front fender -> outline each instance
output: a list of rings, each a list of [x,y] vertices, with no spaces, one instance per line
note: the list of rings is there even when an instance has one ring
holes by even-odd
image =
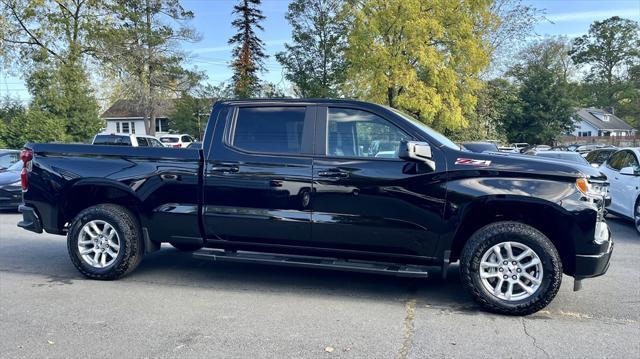
[[[443,251],[451,247],[451,260],[458,259],[465,243],[473,233],[485,225],[498,221],[514,220],[528,224],[543,232],[554,244],[558,250],[563,261],[565,273],[572,274],[575,270],[575,254],[593,251],[593,234],[599,211],[593,204],[583,201],[573,182],[538,178],[467,178],[450,181],[448,188],[447,205],[445,217],[448,236],[442,236]]]

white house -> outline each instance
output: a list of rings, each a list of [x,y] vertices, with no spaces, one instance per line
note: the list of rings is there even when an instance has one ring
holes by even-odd
[[[124,100],[118,100],[103,113],[101,117],[106,121],[106,125],[105,132],[112,133],[118,133],[147,134],[146,128],[144,122],[144,116],[134,101]],[[169,132],[169,114],[173,112],[174,106],[174,101],[168,100],[165,106],[162,106],[156,116],[156,135],[164,134]]]
[[[613,114],[601,109],[593,108],[579,108],[574,118],[576,125],[571,135],[578,137],[598,137],[621,136],[635,136],[636,130],[624,121]]]

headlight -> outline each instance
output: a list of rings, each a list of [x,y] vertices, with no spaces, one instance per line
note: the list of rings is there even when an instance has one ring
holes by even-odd
[[[596,197],[600,198],[606,196],[608,192],[608,183],[605,181],[594,180],[590,181],[586,178],[577,178],[576,181],[576,186],[579,191],[588,197]]]

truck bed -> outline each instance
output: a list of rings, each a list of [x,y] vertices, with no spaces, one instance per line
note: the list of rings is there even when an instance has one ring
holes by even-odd
[[[24,147],[33,151],[33,163],[29,178],[29,189],[23,194],[25,204],[36,202],[44,231],[60,234],[65,222],[70,222],[86,201],[98,199],[106,203],[114,199],[123,199],[138,211],[145,235],[162,240],[168,240],[167,233],[172,233],[181,237],[200,238],[198,219],[198,209],[200,204],[199,175],[201,168],[201,150],[145,147],[80,145],[72,144],[49,144],[29,143]],[[167,216],[171,217],[172,224],[179,218],[182,230],[167,231]]]

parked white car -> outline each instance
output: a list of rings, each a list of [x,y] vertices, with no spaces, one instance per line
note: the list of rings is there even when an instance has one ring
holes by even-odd
[[[159,140],[152,136],[121,133],[101,133],[94,136],[92,144],[96,145],[113,145],[120,146],[143,147],[164,147],[162,143]]]
[[[611,204],[607,209],[613,213],[633,220],[637,230],[640,234],[640,148],[626,148],[613,153],[602,165],[600,169],[608,178],[610,185],[609,190],[612,200]]]
[[[173,134],[169,135],[163,135],[159,137],[160,142],[162,142],[165,147],[184,148],[195,141],[190,135],[184,134]]]

